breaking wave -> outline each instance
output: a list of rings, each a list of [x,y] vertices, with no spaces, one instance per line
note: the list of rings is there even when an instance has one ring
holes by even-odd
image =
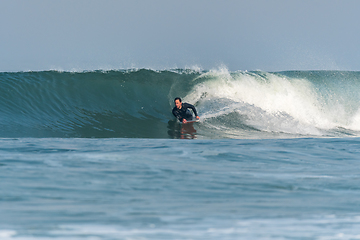
[[[0,137],[68,137],[123,138],[180,138],[186,135],[192,135],[198,138],[277,138],[300,137],[343,137],[360,135],[360,95],[357,90],[360,86],[360,72],[324,71],[295,71],[271,73],[258,71],[252,72],[241,71],[231,72],[224,68],[210,71],[189,70],[185,69],[157,71],[147,69],[131,70],[79,72],[63,72],[55,71],[0,73],[0,126]],[[195,123],[189,131],[175,121],[171,113],[173,106],[173,99],[178,96],[197,107],[201,119],[201,123]]]

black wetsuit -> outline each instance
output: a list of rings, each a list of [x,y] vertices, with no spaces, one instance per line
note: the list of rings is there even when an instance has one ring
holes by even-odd
[[[197,114],[197,112],[194,106],[188,103],[182,103],[182,107],[183,108],[179,109],[175,106],[172,111],[173,115],[181,122],[185,119],[188,121],[191,121],[193,117],[192,113],[189,111],[189,107],[194,112],[195,116],[199,116]]]

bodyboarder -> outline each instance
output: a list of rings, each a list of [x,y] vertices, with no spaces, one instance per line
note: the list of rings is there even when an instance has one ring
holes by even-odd
[[[180,122],[185,123],[188,121],[191,121],[193,118],[193,116],[189,109],[193,109],[192,110],[198,120],[200,119],[200,118],[197,113],[196,108],[192,105],[188,103],[182,103],[182,102],[181,98],[178,97],[174,99],[175,106],[172,111],[173,114]]]

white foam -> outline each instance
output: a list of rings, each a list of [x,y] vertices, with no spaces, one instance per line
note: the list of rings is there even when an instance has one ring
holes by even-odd
[[[360,108],[354,115],[351,119],[349,124],[348,127],[349,128],[356,131],[360,131]]]
[[[232,101],[231,105],[227,106],[217,106],[219,111],[207,111],[202,115],[203,119],[214,117],[234,111],[245,114],[249,117],[248,123],[256,127],[266,131],[312,134],[318,135],[322,134],[319,129],[329,130],[338,127],[348,127],[349,120],[346,112],[341,104],[328,103],[322,98],[313,84],[305,79],[289,79],[280,75],[262,72],[241,72],[231,73],[225,68],[221,68],[203,74],[195,80],[199,82],[192,91],[183,99],[189,102],[196,102],[200,107],[206,103],[215,99],[227,99]],[[360,130],[360,110],[358,114],[352,121],[352,127]],[[244,106],[251,106],[248,110],[244,112]]]
[[[0,240],[34,240],[67,239],[72,240],[85,239],[89,240],[110,239],[132,239],[136,240],[145,239],[165,239],[166,236],[169,239],[247,239],[284,239],[297,238],[302,239],[306,238],[323,240],[348,239],[360,239],[359,229],[360,225],[360,216],[355,215],[349,216],[323,215],[325,216],[316,215],[318,216],[312,216],[293,218],[271,217],[265,218],[240,219],[236,220],[213,218],[204,219],[192,224],[186,224],[177,222],[180,218],[176,218],[167,219],[167,225],[161,225],[151,224],[139,228],[110,225],[87,224],[81,225],[64,225],[53,228],[47,232],[44,228],[41,234],[34,235],[18,234],[12,230],[0,230]]]
[[[123,227],[114,225],[67,225],[59,226],[58,229],[49,231],[47,236],[31,237],[33,236],[15,236],[15,231],[0,231],[2,239],[6,240],[15,239],[19,240],[48,239],[87,239],[91,240],[106,239],[158,239],[160,235],[162,239],[166,237],[170,239],[237,239],[241,238],[248,239],[280,239],[297,238],[301,239],[305,238],[326,240],[339,239],[360,239],[360,235],[358,231],[360,224],[360,216],[349,216],[341,217],[332,215],[320,216],[292,218],[263,218],[232,220],[208,219],[192,224],[169,224],[165,226],[158,226],[151,224],[142,228]]]
[[[17,232],[12,230],[0,230],[0,239],[4,240],[6,239],[10,239],[17,234]]]

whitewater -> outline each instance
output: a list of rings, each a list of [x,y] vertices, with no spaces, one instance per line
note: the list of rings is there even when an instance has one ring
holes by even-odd
[[[0,72],[0,240],[97,239],[195,239],[320,239],[360,239],[360,190],[359,185],[360,153],[360,72],[340,71],[291,71],[275,72],[253,71],[230,71],[224,67],[214,70],[171,69],[161,70],[142,69],[82,71],[77,72],[53,71]],[[190,125],[181,125],[171,114],[175,97],[180,97],[197,108],[201,121]]]

